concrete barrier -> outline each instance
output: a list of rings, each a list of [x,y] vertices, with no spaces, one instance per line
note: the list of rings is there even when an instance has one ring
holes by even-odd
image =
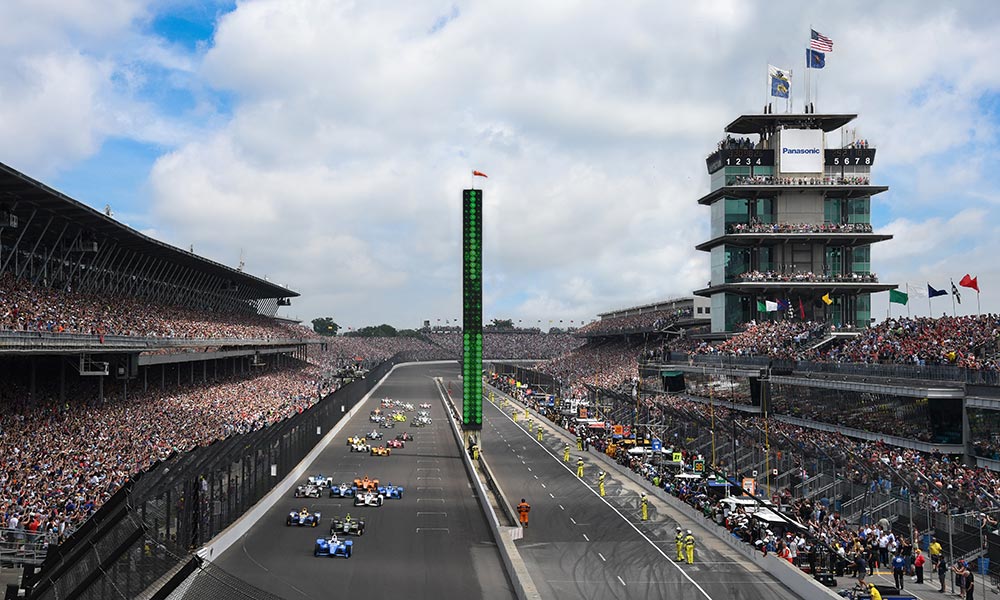
[[[520,527],[504,527],[500,525],[498,518],[487,496],[487,490],[475,471],[475,467],[464,445],[464,440],[457,423],[457,410],[451,398],[440,379],[435,380],[448,414],[448,420],[463,458],[463,462],[471,482],[476,486],[479,503],[486,516],[506,570],[519,600],[542,600],[513,541],[514,530],[522,532]]]

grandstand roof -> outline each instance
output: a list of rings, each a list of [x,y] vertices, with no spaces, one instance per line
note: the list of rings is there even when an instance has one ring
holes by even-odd
[[[670,298],[646,304],[612,310],[597,314],[602,318],[610,318],[657,311],[674,309],[681,306],[685,307],[694,306],[696,299],[690,295],[683,297]]]
[[[724,186],[714,190],[698,199],[698,204],[709,205],[722,198],[772,198],[779,194],[790,194],[796,192],[819,192],[825,197],[833,197],[854,198],[870,196],[889,190],[888,186],[866,185],[832,185],[819,184],[815,185],[740,185]]]
[[[788,294],[793,296],[805,294],[811,294],[817,297],[828,292],[833,295],[846,294],[872,293],[897,289],[899,284],[853,281],[747,281],[735,283],[726,283],[693,291],[696,296],[710,296],[714,293],[723,292],[731,292],[739,294]]]
[[[46,238],[49,244],[55,244],[62,227],[48,227],[46,223],[51,219],[59,224],[68,223],[92,233],[99,243],[110,241],[120,247],[211,275],[223,277],[247,288],[250,298],[281,298],[298,297],[298,293],[276,284],[151,238],[76,200],[41,183],[5,164],[0,163],[0,212],[14,211],[19,218],[21,231],[17,234],[29,239]],[[27,218],[37,210],[35,219]]]
[[[833,131],[845,125],[856,118],[857,114],[757,114],[753,115],[742,115],[726,126],[725,131],[734,134],[757,134],[775,130],[781,127],[787,128],[810,129],[821,129],[825,132]]]

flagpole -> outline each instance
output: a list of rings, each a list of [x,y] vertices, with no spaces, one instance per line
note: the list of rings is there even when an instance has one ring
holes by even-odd
[[[907,300],[907,315],[909,319],[911,316],[910,306]],[[909,296],[910,287],[908,283],[907,282],[906,286],[907,292]]]
[[[952,289],[951,298],[952,296],[953,312],[953,317],[957,316],[956,306],[955,299],[955,289],[956,289],[954,285],[953,280],[950,279],[950,281]]]
[[[810,100],[811,94],[810,74],[811,68],[810,61],[811,55],[809,51],[812,44],[808,44],[806,48],[807,49],[806,58],[806,90],[807,90],[805,102],[805,109],[803,112],[808,112],[808,108]],[[812,26],[810,23],[810,29],[812,32]]]
[[[977,315],[981,316],[980,295],[980,293],[977,289]]]
[[[929,282],[927,282],[928,290],[928,316],[933,319],[933,315],[931,306],[931,302],[930,287]]]

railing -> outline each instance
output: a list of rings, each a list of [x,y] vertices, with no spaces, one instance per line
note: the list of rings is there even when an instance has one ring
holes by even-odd
[[[797,233],[868,234],[873,233],[872,225],[865,223],[846,223],[834,224],[784,223],[734,223],[727,226],[727,234],[790,234]]]
[[[976,385],[1000,385],[1000,371],[975,370],[948,365],[907,365],[893,364],[797,361],[775,359],[767,356],[739,356],[702,354],[698,355],[667,351],[658,359],[651,359],[640,365],[655,364],[683,364],[733,369],[762,369],[781,370],[787,372],[816,373],[876,378],[945,381],[951,381]]]
[[[0,566],[6,567],[35,566],[41,565],[44,560],[48,544],[56,542],[58,537],[56,534],[30,532],[23,529],[0,528]]]
[[[118,349],[139,350],[169,348],[217,346],[297,345],[310,342],[307,338],[207,338],[100,335],[25,331],[0,331],[0,348],[17,350],[46,349],[88,349],[99,348],[103,350]]]

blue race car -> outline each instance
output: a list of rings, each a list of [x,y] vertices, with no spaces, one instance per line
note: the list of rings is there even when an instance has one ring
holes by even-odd
[[[331,485],[329,495],[330,498],[353,498],[357,491],[356,487],[347,483],[338,484]]]
[[[321,519],[321,513],[317,512],[311,514],[305,506],[299,511],[291,511],[286,519],[286,526],[292,526],[290,525],[317,527]]]
[[[335,534],[329,538],[317,538],[314,550],[314,556],[318,557],[323,556],[328,556],[332,557],[341,556],[345,558],[350,558],[352,553],[353,541],[349,540],[341,541]]]
[[[404,491],[403,486],[398,486],[388,483],[386,486],[378,488],[378,493],[382,495],[387,499],[401,499]]]

